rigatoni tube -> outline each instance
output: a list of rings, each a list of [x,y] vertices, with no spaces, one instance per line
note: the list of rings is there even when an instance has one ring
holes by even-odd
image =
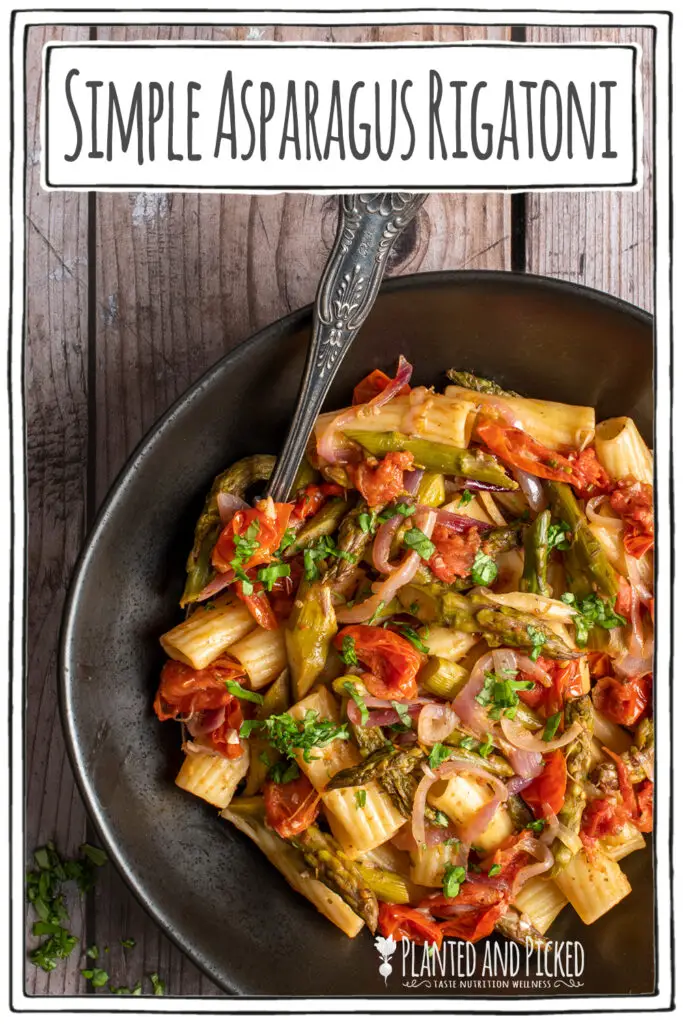
[[[240,601],[230,596],[222,596],[194,611],[187,619],[163,635],[160,639],[163,649],[170,658],[185,663],[196,669],[203,669],[215,660],[233,644],[237,642],[254,628],[254,620],[245,605]]]
[[[267,630],[257,627],[237,643],[231,646],[228,653],[240,663],[248,675],[252,690],[261,689],[277,678],[287,665],[287,658],[284,637],[281,630]]]

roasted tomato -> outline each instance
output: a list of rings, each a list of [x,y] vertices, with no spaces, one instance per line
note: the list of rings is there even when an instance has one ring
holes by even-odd
[[[541,478],[569,483],[574,483],[573,465],[567,458],[539,443],[523,431],[483,417],[476,425],[476,431],[479,437],[491,451],[507,464]]]
[[[231,703],[226,706],[224,721],[214,729],[205,735],[204,739],[219,753],[228,758],[233,759],[239,757],[243,749],[238,737],[239,731],[244,719],[241,706],[238,698],[233,697]]]
[[[619,575],[619,589],[614,608],[614,612],[630,620],[631,613],[632,595],[632,589],[630,583]]]
[[[288,839],[304,831],[313,823],[317,816],[320,797],[309,781],[303,774],[296,779],[285,783],[278,783],[267,779],[263,789],[266,819],[267,824],[283,838]]]
[[[605,652],[592,651],[587,654],[590,673],[591,676],[597,679],[610,674],[612,671],[612,665],[609,657]]]
[[[293,507],[290,503],[275,503],[269,498],[258,503],[256,508],[237,511],[221,532],[212,554],[212,563],[219,572],[226,572],[233,568],[231,562],[238,556],[242,571],[270,562],[273,554],[280,544],[287,528]]]
[[[369,373],[366,377],[357,384],[353,392],[353,397],[352,404],[355,405],[365,404],[375,398],[392,382],[392,378],[379,369],[375,369]],[[410,385],[406,382],[397,394],[402,395],[409,394],[411,390]]]
[[[581,695],[583,691],[583,680],[580,659],[574,659],[561,662],[541,656],[537,660],[537,665],[542,668],[551,678],[551,687],[546,687],[537,681],[532,689],[519,691],[519,696],[528,706],[538,709],[548,717],[563,709],[565,701]]]
[[[471,570],[475,555],[481,546],[481,536],[479,530],[475,527],[470,528],[465,534],[451,532],[445,525],[437,524],[434,528],[431,539],[437,549],[429,560],[429,565],[433,572],[438,578],[447,583],[453,583],[456,579],[468,576]]]
[[[297,494],[291,518],[301,521],[311,517],[318,511],[329,497],[339,497],[344,495],[344,488],[337,484],[331,483],[313,484],[306,487]]]
[[[544,766],[542,771],[520,794],[537,818],[543,818],[548,814],[558,814],[564,803],[567,781],[566,759],[560,749],[551,751],[544,756]]]
[[[352,625],[346,627],[338,633],[334,641],[335,647],[340,651],[345,637],[353,638],[357,658],[369,670],[361,677],[372,695],[381,699],[398,701],[409,700],[417,696],[416,674],[423,664],[425,659],[408,640],[388,629],[365,625]]]
[[[403,472],[413,468],[413,455],[408,452],[390,452],[380,460],[370,456],[360,463],[345,467],[354,485],[371,507],[381,507],[391,502],[404,491]]]
[[[261,628],[268,630],[275,630],[279,628],[279,623],[263,587],[259,584],[253,585],[253,591],[245,595],[242,580],[237,580],[235,587],[236,594],[244,603],[255,620]]]
[[[630,779],[628,770],[622,758],[605,747],[605,751],[614,761],[616,766],[621,797],[624,810],[630,819],[641,832],[652,832],[652,825],[653,783],[646,778],[636,789]]]
[[[386,938],[400,939],[405,938],[419,945],[436,943],[438,949],[442,941],[442,931],[438,924],[419,911],[408,906],[397,904],[390,904],[379,902],[378,928]]]
[[[652,688],[652,675],[649,673],[644,676],[621,681],[611,676],[601,677],[592,690],[593,703],[598,711],[617,724],[625,726],[634,726],[649,706]]]
[[[226,681],[245,679],[245,673],[241,666],[226,656],[222,656],[206,668],[198,670],[178,661],[172,660],[167,661],[162,670],[159,686],[154,703],[154,710],[161,721],[187,716],[199,711],[219,708],[229,705],[233,698],[226,688]]]
[[[626,551],[635,558],[639,558],[654,546],[654,525],[653,494],[652,485],[636,481],[632,478],[625,478],[617,482],[616,488],[610,496],[610,503],[615,512],[621,516],[625,525],[623,542]]]
[[[651,833],[653,829],[653,796],[654,786],[652,781],[645,779],[635,790],[637,806],[637,811],[632,820],[636,827],[642,832]]]
[[[584,845],[589,848],[599,839],[619,833],[630,816],[621,803],[620,805],[614,797],[602,797],[594,799],[588,803],[583,813],[580,833],[580,837]]]
[[[594,448],[590,447],[579,452],[571,453],[568,457],[568,461],[573,465],[572,484],[576,492],[581,498],[588,499],[597,495],[609,493],[612,489],[613,483],[609,475],[598,459]]]

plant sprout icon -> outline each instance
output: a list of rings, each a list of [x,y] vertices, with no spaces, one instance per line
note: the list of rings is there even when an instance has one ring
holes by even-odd
[[[379,935],[375,940],[374,944],[382,959],[382,962],[379,967],[379,972],[384,979],[386,986],[389,975],[392,973],[392,967],[389,961],[395,952],[397,947],[396,942],[391,938],[385,938]]]

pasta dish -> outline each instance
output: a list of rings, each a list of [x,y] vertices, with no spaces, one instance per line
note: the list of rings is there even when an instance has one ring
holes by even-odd
[[[628,895],[631,887],[619,861],[645,846],[644,834],[653,831],[653,456],[631,418],[596,421],[595,409],[524,397],[465,371],[450,370],[444,391],[411,385],[412,366],[401,356],[393,379],[377,369],[357,385],[349,408],[319,416],[289,502],[262,496],[276,459],[262,454],[241,459],[215,479],[197,524],[181,603],[186,618],[160,638],[166,658],[153,707],[159,719],[181,722],[183,759],[176,785],[220,809],[222,816],[251,838],[291,885],[349,937],[363,930],[440,946],[446,936],[475,942],[494,932],[545,949],[547,931],[568,903],[584,924],[592,924]]]

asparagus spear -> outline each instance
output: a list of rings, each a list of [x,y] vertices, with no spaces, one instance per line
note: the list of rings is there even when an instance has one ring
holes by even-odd
[[[301,852],[307,865],[314,871],[317,878],[338,894],[366,923],[373,934],[377,928],[378,912],[377,898],[353,861],[345,855],[337,841],[330,835],[323,832],[315,826],[311,826],[290,840],[291,844]]]
[[[334,789],[362,785],[371,780],[375,780],[380,784],[392,801],[397,810],[407,818],[411,816],[415,793],[418,783],[413,773],[426,757],[419,747],[400,749],[386,745],[383,749],[376,752],[359,765],[338,772],[328,783],[328,789]]]
[[[557,660],[573,659],[579,656],[579,652],[567,647],[561,639],[541,620],[532,615],[507,607],[484,607],[476,612],[475,617],[484,638],[490,647],[508,646],[530,650],[536,649],[545,656]]]
[[[281,759],[281,753],[256,733],[248,739],[250,755],[249,766],[243,795],[248,797],[256,794],[265,781],[270,767]],[[254,718],[260,722],[271,716],[284,713],[291,704],[289,680],[289,672],[286,668],[270,686],[265,694],[263,704],[255,707]]]
[[[416,438],[397,432],[381,432],[349,429],[344,431],[347,436],[360,444],[373,455],[379,456],[396,451],[408,451],[414,455],[416,465],[433,472],[439,472],[506,487],[511,490],[516,489],[518,485],[506,472],[496,458],[477,449],[468,449],[458,448],[445,444]]]
[[[578,836],[581,825],[581,821],[586,802],[585,783],[587,779],[591,756],[591,742],[593,730],[593,705],[589,695],[584,695],[567,702],[564,708],[565,729],[578,720],[583,726],[583,730],[567,748],[566,763],[568,782],[563,806],[558,814],[559,822]],[[553,843],[552,850],[555,862],[551,872],[551,877],[557,874],[571,862],[573,854],[558,837]]]
[[[635,745],[620,755],[632,785],[639,783],[652,776],[654,745],[654,734],[652,718],[644,718],[638,725],[635,732]],[[616,765],[612,759],[608,759],[596,766],[591,773],[590,778],[593,783],[602,790],[619,790],[619,781]]]
[[[464,388],[486,394],[509,397],[516,397],[517,393],[513,391],[505,390],[494,381],[481,377],[475,375],[466,371],[461,371],[453,369],[448,369],[447,374],[448,378],[454,383]]]
[[[596,589],[605,596],[615,600],[619,591],[619,585],[616,573],[610,564],[600,544],[590,529],[586,518],[581,510],[570,486],[562,482],[544,481],[552,511],[556,518],[563,520],[569,525],[572,533],[571,549],[566,553],[565,562],[568,572],[571,577],[572,591],[580,597],[586,596],[586,584],[581,580],[587,580],[592,584],[589,589]]]
[[[501,554],[519,546],[520,540],[520,533],[519,526],[511,526],[497,527],[491,530],[486,537],[482,544],[482,551],[491,557]]]
[[[345,515],[348,511],[351,503],[340,497],[334,497],[319,509],[301,529],[292,543],[285,551],[283,557],[287,559],[324,536],[330,536],[336,531]]]
[[[516,908],[510,906],[504,915],[496,922],[495,929],[507,938],[511,939],[528,948],[532,946],[536,949],[541,951],[550,948],[550,943],[531,923],[528,919],[524,918]]]
[[[338,629],[329,586],[322,582],[309,582],[302,579],[285,632],[285,641],[296,699],[301,700],[308,692],[325,665],[331,641]]]
[[[355,571],[356,567],[371,539],[371,534],[362,530],[360,524],[360,516],[364,514],[369,515],[368,504],[361,500],[356,507],[346,513],[339,526],[337,541],[337,547],[339,551],[352,556],[352,560],[342,557],[338,557],[330,560],[325,578],[333,591],[341,588]]]
[[[532,819],[531,813],[521,796],[516,793],[508,797],[507,808],[515,830],[521,830],[527,827]]]
[[[452,585],[445,584],[435,578],[431,583],[410,582],[398,591],[398,599],[403,608],[408,611],[421,621],[430,624],[449,625],[456,629],[466,632],[478,632],[480,628],[474,617],[472,608],[466,597],[456,592]],[[415,580],[422,578],[416,574]]]
[[[548,533],[551,521],[551,513],[547,509],[540,513],[524,533],[524,567],[519,586],[520,591],[550,596],[550,591],[547,580],[548,546]]]

